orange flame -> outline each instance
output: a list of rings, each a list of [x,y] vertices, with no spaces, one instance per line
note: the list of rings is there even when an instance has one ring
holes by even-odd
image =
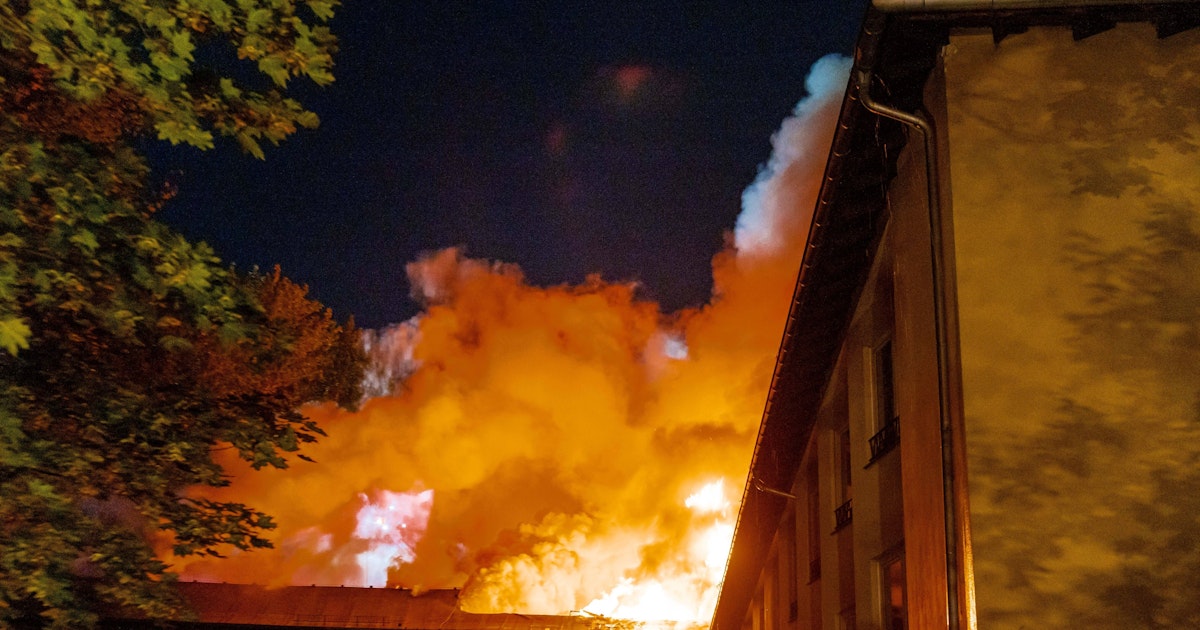
[[[373,340],[372,349],[398,357],[390,371],[382,358],[371,378],[377,387],[392,377],[394,388],[367,401],[357,414],[322,405],[307,410],[330,434],[308,452],[319,464],[294,463],[289,470],[256,472],[230,461],[234,484],[212,494],[249,503],[276,516],[275,549],[217,559],[170,558],[186,578],[281,584],[386,584],[418,589],[462,587],[462,608],[476,612],[562,613],[579,610],[618,618],[705,623],[712,613],[732,536],[739,482],[744,480],[809,220],[837,110],[836,89],[817,90],[773,138],[775,157],[747,195],[747,206],[728,247],[713,259],[714,296],[709,305],[664,317],[655,304],[638,299],[634,286],[592,279],[582,286],[532,287],[515,266],[469,259],[453,248],[434,253],[407,267],[415,295],[428,306],[422,315]],[[845,74],[846,62],[824,62],[823,71]]]

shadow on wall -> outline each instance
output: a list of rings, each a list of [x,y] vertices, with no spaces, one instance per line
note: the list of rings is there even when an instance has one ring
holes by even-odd
[[[947,66],[955,223],[959,279],[973,527],[981,625],[991,628],[1076,627],[1124,629],[1200,627],[1200,414],[1200,175],[1198,171],[1200,31],[1159,40],[1148,25],[1121,27],[1077,43],[1063,30],[1034,30],[994,45],[989,37],[956,37]]]

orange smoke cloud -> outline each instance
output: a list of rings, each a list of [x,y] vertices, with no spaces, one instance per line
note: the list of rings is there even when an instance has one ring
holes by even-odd
[[[428,255],[407,267],[413,294],[427,308],[418,318],[367,338],[376,362],[367,384],[377,392],[356,414],[323,405],[306,410],[330,435],[306,452],[319,463],[295,462],[289,470],[251,472],[230,462],[234,484],[213,494],[253,505],[276,516],[275,549],[216,560],[173,559],[185,578],[278,584],[392,585],[418,589],[464,587],[461,603],[468,610],[559,614],[575,610],[626,618],[706,622],[712,611],[743,484],[838,104],[838,91],[809,80],[811,94],[774,139],[775,157],[747,195],[747,207],[729,246],[713,259],[714,298],[704,307],[665,316],[654,303],[639,299],[635,286],[592,279],[580,286],[535,287],[526,284],[518,267],[467,258],[453,247]],[[847,62],[822,60],[813,71],[845,77]]]

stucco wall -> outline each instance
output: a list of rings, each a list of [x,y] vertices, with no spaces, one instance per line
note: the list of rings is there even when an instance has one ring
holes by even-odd
[[[1149,25],[1125,25],[1076,43],[1067,29],[1034,30],[993,43],[990,33],[953,36],[946,58],[949,158],[978,611],[981,628],[1200,628],[1200,215],[1200,29],[1158,40]]]

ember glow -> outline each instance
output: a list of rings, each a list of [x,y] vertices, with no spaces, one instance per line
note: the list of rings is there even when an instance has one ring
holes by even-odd
[[[276,516],[275,549],[214,559],[167,558],[185,578],[273,584],[384,585],[416,589],[463,588],[459,604],[468,612],[587,613],[625,619],[705,624],[711,616],[732,537],[736,513],[830,138],[848,61],[826,57],[814,67],[805,99],[772,140],[775,154],[745,197],[745,207],[727,248],[713,258],[714,296],[706,306],[668,315],[638,296],[637,286],[592,279],[580,286],[530,287],[515,266],[467,258],[456,248],[432,253],[407,267],[414,297],[426,305],[422,316],[368,337],[376,364],[370,375],[373,395],[356,414],[321,405],[305,411],[330,434],[307,452],[317,463],[294,462],[289,470],[254,472],[228,461],[234,484],[211,494],[249,504]]]

